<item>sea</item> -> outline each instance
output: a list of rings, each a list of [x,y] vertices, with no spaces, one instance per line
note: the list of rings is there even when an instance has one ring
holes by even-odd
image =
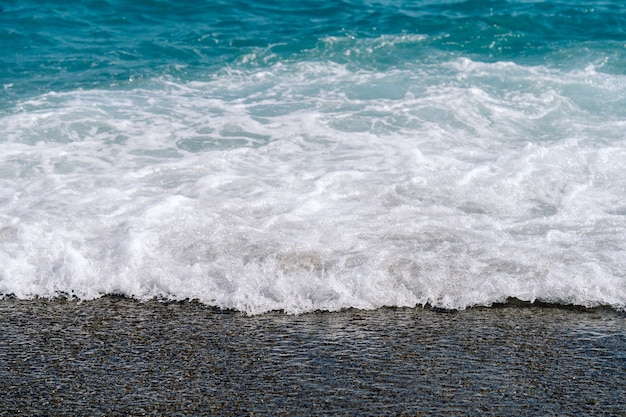
[[[77,2],[5,0],[0,17],[0,293],[21,298],[67,296],[88,300],[112,293],[140,299],[197,300],[208,305],[255,314],[278,310],[288,313],[424,306],[455,310],[519,300],[626,310],[626,9],[620,1],[447,0],[245,1],[85,0]]]
[[[2,415],[494,415],[626,415],[626,391],[626,6],[619,0],[181,0],[0,0],[0,299]]]

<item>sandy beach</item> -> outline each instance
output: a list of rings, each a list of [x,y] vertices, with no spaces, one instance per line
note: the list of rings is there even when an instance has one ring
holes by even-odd
[[[428,309],[382,309],[371,311],[320,312],[294,316],[277,312],[256,316],[216,310],[196,302],[142,302],[120,297],[106,297],[92,301],[6,299],[0,302],[0,325],[3,335],[0,341],[0,416],[36,415],[41,416],[70,415],[110,416],[169,415],[412,415],[626,415],[626,314],[614,310],[515,305],[450,312]]]

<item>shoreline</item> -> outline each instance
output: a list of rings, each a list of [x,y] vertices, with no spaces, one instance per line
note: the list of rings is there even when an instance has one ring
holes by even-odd
[[[54,303],[72,303],[77,305],[108,300],[126,301],[132,303],[150,305],[154,303],[165,304],[198,305],[212,312],[240,314],[252,317],[270,314],[284,314],[288,316],[297,316],[310,314],[364,312],[374,312],[380,310],[420,310],[451,314],[468,311],[487,309],[519,308],[523,309],[528,308],[552,309],[583,312],[606,311],[626,316],[626,306],[622,309],[609,305],[601,305],[587,306],[578,304],[553,302],[538,300],[530,301],[519,299],[515,297],[509,297],[503,302],[494,302],[489,305],[474,305],[459,309],[455,308],[450,309],[434,306],[430,304],[411,306],[383,306],[375,309],[347,308],[336,310],[314,310],[296,314],[286,312],[282,310],[271,310],[263,313],[251,314],[235,309],[221,307],[205,303],[197,299],[171,299],[163,297],[153,297],[145,300],[122,294],[104,294],[98,298],[82,299],[72,294],[60,293],[52,297],[44,296],[36,296],[25,298],[19,298],[12,294],[0,294],[0,303],[10,302],[25,303],[33,302]]]

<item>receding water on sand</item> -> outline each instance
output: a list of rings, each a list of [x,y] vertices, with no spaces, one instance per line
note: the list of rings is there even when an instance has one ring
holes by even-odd
[[[514,305],[449,312],[432,309],[380,309],[372,311],[353,310],[289,315],[277,312],[254,316],[217,310],[195,302],[140,302],[126,298],[110,296],[91,301],[6,299],[0,302],[0,359],[1,415],[91,415],[487,415],[626,415],[626,315],[609,309],[578,309],[562,307]]]

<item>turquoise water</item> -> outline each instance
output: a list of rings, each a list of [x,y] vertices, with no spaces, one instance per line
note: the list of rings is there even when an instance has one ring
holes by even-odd
[[[141,298],[196,299],[211,305],[254,313],[278,309],[290,312],[430,304],[448,309],[503,302],[508,299],[626,308],[626,71],[626,10],[619,1],[371,1],[237,2],[105,1],[58,2],[3,1],[0,24],[0,292],[26,298],[64,293],[87,299],[113,293]]]
[[[352,70],[386,71],[438,64],[458,58],[467,58],[481,62],[512,62],[522,65],[540,65],[567,70],[593,65],[610,74],[625,75],[625,13],[621,2],[541,1],[422,1],[410,2],[396,1],[368,2],[364,1],[242,2],[93,1],[65,2],[15,2],[4,2],[1,39],[3,48],[1,81],[10,97],[17,99],[43,93],[97,88],[128,87],[130,83],[165,76],[181,81],[204,79],[228,69],[250,70],[295,62],[329,62],[346,66]]]

